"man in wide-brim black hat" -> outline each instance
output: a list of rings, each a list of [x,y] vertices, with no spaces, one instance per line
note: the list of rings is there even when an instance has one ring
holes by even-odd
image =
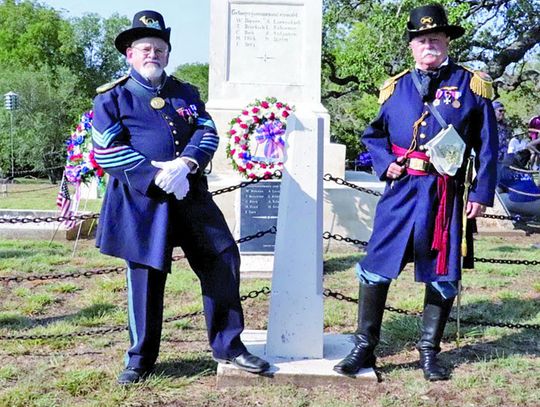
[[[161,14],[151,10],[143,10],[134,15],[132,27],[118,34],[115,44],[131,66],[130,74],[100,88],[95,99],[92,137],[96,161],[110,176],[101,212],[96,239],[96,244],[102,253],[122,258],[127,262],[127,294],[130,346],[126,353],[125,368],[118,377],[118,384],[127,385],[141,381],[151,372],[159,353],[163,313],[165,284],[171,265],[173,247],[181,247],[190,265],[200,279],[208,336],[214,359],[253,373],[261,373],[270,367],[266,361],[248,352],[240,337],[245,325],[239,292],[239,272],[240,258],[238,248],[222,214],[209,193],[204,170],[214,155],[219,143],[216,127],[194,87],[164,73],[171,49],[170,33]]]
[[[471,243],[470,228],[465,230],[463,217],[471,219],[483,213],[485,207],[493,205],[496,182],[498,145],[496,121],[491,101],[492,83],[485,74],[467,69],[453,62],[447,55],[450,41],[464,35],[463,27],[449,24],[444,8],[436,3],[411,10],[406,33],[416,66],[387,80],[381,89],[379,99],[381,106],[379,114],[363,134],[362,140],[371,154],[375,171],[387,185],[376,209],[372,236],[367,247],[367,256],[358,264],[357,273],[360,283],[358,309],[358,328],[355,335],[355,346],[348,356],[333,368],[339,373],[354,377],[362,368],[375,368],[375,348],[379,341],[382,319],[388,291],[392,279],[396,279],[408,262],[414,262],[415,280],[426,284],[421,337],[417,345],[424,377],[431,381],[449,379],[449,373],[439,362],[437,356],[446,323],[458,290],[462,267],[462,240]],[[464,203],[464,180],[471,149],[475,152],[476,178]],[[466,245],[470,257],[473,247]]]

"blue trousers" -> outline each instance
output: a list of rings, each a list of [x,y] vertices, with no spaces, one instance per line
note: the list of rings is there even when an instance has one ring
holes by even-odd
[[[199,278],[202,290],[204,312],[209,342],[213,352],[213,356],[220,359],[227,359],[237,356],[247,350],[239,338],[244,328],[244,321],[239,292],[239,272],[240,258],[237,246],[234,245],[217,255],[210,255],[192,249],[188,246],[183,248],[191,267]],[[159,353],[162,326],[164,290],[167,277],[167,273],[137,263],[127,262],[128,312],[130,341],[131,345],[126,355],[126,367],[149,369],[154,365]]]
[[[392,279],[370,272],[366,270],[357,263],[356,272],[359,279],[361,283],[366,284],[391,284]],[[442,297],[446,299],[452,298],[456,296],[458,292],[458,281],[450,281],[446,282],[432,282],[426,283],[426,286],[430,285],[434,289],[439,292]]]

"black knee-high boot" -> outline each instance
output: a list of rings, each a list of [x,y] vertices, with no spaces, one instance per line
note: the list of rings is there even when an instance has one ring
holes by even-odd
[[[423,323],[421,339],[416,346],[420,354],[420,364],[424,374],[425,379],[430,381],[447,380],[449,377],[449,372],[438,364],[437,355],[440,351],[440,343],[452,306],[455,297],[444,299],[439,292],[428,285],[426,286],[423,319]]]
[[[390,284],[372,284],[370,285],[361,283],[359,290],[358,315],[358,328],[355,335],[355,339],[356,345],[347,357],[333,367],[335,372],[350,376],[354,376],[363,368],[374,368],[376,359],[374,354],[374,350],[379,341],[381,326],[389,285]]]

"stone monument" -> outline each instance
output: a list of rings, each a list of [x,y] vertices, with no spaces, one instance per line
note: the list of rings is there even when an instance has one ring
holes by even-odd
[[[212,174],[210,181],[218,189],[244,180],[234,172],[225,152],[230,120],[256,99],[273,97],[285,103],[299,107],[309,105],[311,110],[324,119],[324,137],[325,171],[344,178],[345,146],[330,143],[329,120],[328,112],[320,102],[320,51],[322,31],[319,21],[322,7],[319,0],[311,2],[295,0],[211,0],[210,28],[209,100],[206,105],[216,124],[221,137],[219,146],[212,162]],[[264,253],[245,253],[242,247],[242,274],[254,277],[271,274],[273,262],[272,251]],[[237,221],[232,226],[236,238],[245,237],[240,232],[240,207],[237,199],[234,217]]]
[[[230,121],[248,104],[256,99],[272,97],[294,106],[297,112],[289,118],[285,140],[287,147],[279,203],[279,213],[268,332],[244,332],[243,339],[251,352],[267,358],[274,365],[269,374],[276,383],[282,381],[301,383],[300,377],[306,378],[306,384],[319,380],[325,383],[334,380],[339,383],[347,379],[332,371],[332,366],[345,356],[352,345],[344,335],[323,335],[323,298],[322,291],[323,171],[344,178],[345,146],[330,144],[329,115],[321,103],[321,66],[322,0],[211,0],[211,12],[209,98],[207,106],[222,136],[226,134]],[[218,385],[245,384],[260,377],[244,373],[233,367],[220,365],[218,369]],[[230,165],[224,157],[225,143],[221,142],[212,167],[217,174],[230,174]],[[372,370],[361,374],[372,380],[376,379]],[[241,377],[237,384],[231,377]],[[225,175],[230,185],[231,176]]]

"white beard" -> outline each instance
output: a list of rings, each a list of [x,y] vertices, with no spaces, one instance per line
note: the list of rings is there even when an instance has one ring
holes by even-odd
[[[160,78],[164,70],[161,66],[159,66],[155,64],[150,63],[145,65],[141,68],[139,73],[145,78],[150,81],[153,81]]]

